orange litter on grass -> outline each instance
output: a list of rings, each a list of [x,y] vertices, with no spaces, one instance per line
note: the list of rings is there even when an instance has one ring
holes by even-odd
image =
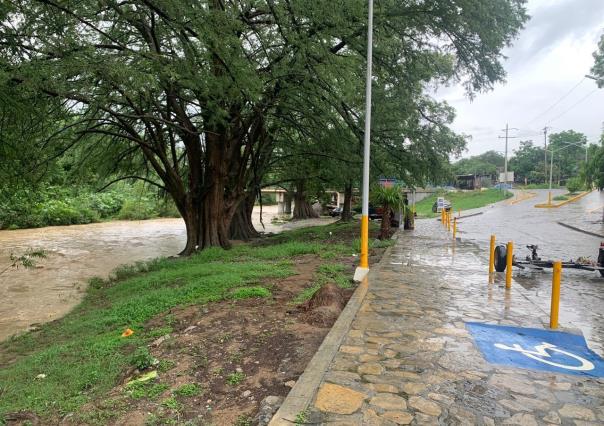
[[[123,337],[127,337],[135,333],[134,332],[132,329],[128,328],[120,335]]]

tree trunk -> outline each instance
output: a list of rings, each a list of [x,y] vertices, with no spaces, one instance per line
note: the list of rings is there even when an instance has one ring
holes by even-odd
[[[247,241],[260,235],[255,229],[252,222],[252,214],[255,201],[255,194],[249,194],[240,202],[234,214],[229,227],[229,236],[231,240],[242,240]]]
[[[390,218],[391,208],[387,205],[383,205],[383,212],[380,229],[379,240],[390,239],[391,227],[391,223]]]
[[[199,238],[201,231],[201,207],[199,203],[194,203],[190,193],[177,198],[176,194],[170,194],[173,195],[174,203],[180,214],[185,222],[185,226],[187,235],[187,241],[183,250],[178,254],[181,256],[188,256],[194,253],[199,248]]]
[[[317,218],[319,217],[307,200],[304,187],[305,187],[305,183],[302,179],[296,182],[296,192],[294,196],[294,201],[295,203],[293,215],[293,219],[300,219]]]
[[[344,202],[342,211],[341,216],[341,221],[346,222],[351,221],[353,216],[351,208],[352,202],[352,182],[348,181],[345,185],[344,198]]]
[[[228,174],[226,148],[226,142],[218,135],[206,133],[206,166],[204,172],[204,187],[205,191],[201,209],[201,229],[198,247],[202,249],[214,246],[219,246],[226,249],[231,248],[228,229],[236,206],[227,205],[225,191]]]

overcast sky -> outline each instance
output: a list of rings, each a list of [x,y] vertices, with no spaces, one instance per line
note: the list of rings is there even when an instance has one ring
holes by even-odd
[[[504,151],[504,141],[498,138],[507,124],[520,130],[509,133],[520,138],[510,140],[509,150],[517,148],[520,140],[532,139],[536,143],[543,145],[543,126],[548,125],[553,133],[570,129],[585,133],[593,143],[599,138],[604,120],[604,89],[598,89],[594,81],[582,77],[590,71],[594,61],[592,54],[596,49],[599,38],[604,31],[604,0],[528,0],[528,12],[531,17],[515,41],[513,46],[505,51],[507,59],[504,64],[507,74],[506,82],[497,85],[493,91],[477,95],[473,101],[468,100],[460,86],[440,90],[438,97],[444,99],[458,111],[453,127],[456,131],[472,135],[465,157],[478,154],[489,150]]]

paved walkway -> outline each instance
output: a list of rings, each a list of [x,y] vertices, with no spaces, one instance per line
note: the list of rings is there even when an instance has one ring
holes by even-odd
[[[465,326],[466,320],[545,329],[549,319],[548,314],[526,297],[518,284],[506,292],[500,276],[493,285],[487,285],[486,258],[475,245],[458,241],[454,246],[440,225],[429,225],[429,229],[415,230],[412,238],[407,234],[401,234],[396,245],[374,275],[366,297],[320,386],[307,413],[299,418],[311,424],[372,425],[406,424],[477,425],[509,424],[522,425],[560,424],[579,425],[604,424],[604,379],[597,379],[503,367],[487,363],[479,352]]]

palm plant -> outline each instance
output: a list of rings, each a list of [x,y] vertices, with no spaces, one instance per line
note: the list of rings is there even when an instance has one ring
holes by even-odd
[[[381,206],[383,210],[379,239],[388,239],[391,235],[391,223],[390,219],[391,213],[395,210],[404,210],[405,208],[404,202],[405,196],[399,185],[389,187],[379,186],[375,187],[371,193],[371,197],[373,205]]]

